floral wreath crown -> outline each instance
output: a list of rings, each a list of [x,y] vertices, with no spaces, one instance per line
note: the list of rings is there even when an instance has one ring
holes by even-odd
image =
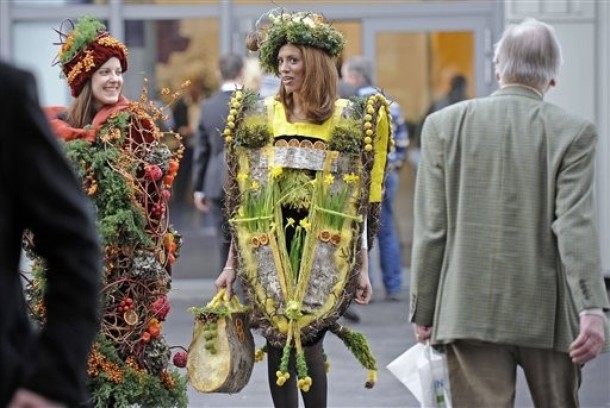
[[[87,80],[92,76],[94,72],[110,58],[115,57],[119,59],[122,68],[125,72],[128,66],[127,59],[128,50],[124,44],[109,35],[105,27],[97,18],[90,16],[85,16],[77,20],[76,26],[71,20],[65,20],[59,30],[54,30],[60,35],[60,42],[53,44],[61,47],[52,65],[60,64],[74,97],[78,96]],[[67,22],[73,26],[70,33],[62,33],[63,25]]]
[[[247,48],[251,51],[259,51],[259,58],[262,68],[268,72],[279,74],[277,62],[277,58],[280,48],[287,43],[314,47],[322,50],[332,57],[338,57],[341,53],[345,46],[345,40],[342,34],[324,20],[323,16],[310,12],[297,12],[289,13],[280,8],[276,8],[261,16],[255,26],[255,30],[248,35],[246,42]],[[264,25],[260,22],[266,17],[269,22]]]

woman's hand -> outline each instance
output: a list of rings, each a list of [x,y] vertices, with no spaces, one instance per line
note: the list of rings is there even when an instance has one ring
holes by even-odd
[[[232,285],[235,280],[236,276],[234,268],[232,267],[225,266],[220,274],[215,281],[215,285],[218,291],[223,288],[227,288],[226,289],[227,298],[230,299],[232,295]]]
[[[368,256],[367,251],[361,251],[361,266],[356,294],[354,301],[359,304],[368,304],[372,297],[373,292],[371,283],[369,278],[368,271]]]
[[[235,248],[235,243],[232,238],[230,245],[229,253],[223,269],[221,273],[214,282],[218,292],[221,288],[226,288],[226,293],[227,299],[230,299],[232,295],[232,285],[235,280],[236,276],[234,265],[235,264],[233,255]]]
[[[356,292],[355,302],[359,304],[368,304],[372,296],[372,288],[368,274],[365,276],[361,274],[359,278],[358,286]]]
[[[18,389],[15,393],[11,401],[8,406],[10,408],[58,408],[67,407],[67,405],[51,401],[44,397],[40,395],[25,389]]]

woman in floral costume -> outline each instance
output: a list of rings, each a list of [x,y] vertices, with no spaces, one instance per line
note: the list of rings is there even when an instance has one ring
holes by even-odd
[[[130,102],[122,95],[123,74],[127,69],[127,48],[119,41],[109,35],[102,24],[94,18],[83,17],[68,35],[60,32],[61,46],[57,59],[68,82],[74,101],[68,109],[56,107],[46,110],[55,134],[64,141],[67,153],[82,181],[83,187],[96,207],[99,231],[104,247],[103,261],[104,267],[100,332],[89,357],[88,374],[93,403],[97,407],[118,407],[135,405],[160,407],[186,406],[185,379],[168,366],[170,349],[162,334],[162,323],[170,309],[166,294],[170,290],[171,269],[180,249],[180,236],[169,226],[168,211],[171,185],[178,169],[180,151],[172,151],[160,140],[162,135],[154,123],[160,113],[144,96],[139,102]],[[34,258],[34,280],[29,287],[30,299],[35,316],[44,324],[44,305],[39,297],[39,288],[44,279],[44,265],[35,258],[35,241],[31,254]]]
[[[387,152],[392,144],[387,102],[381,94],[352,102],[336,98],[337,74],[334,60],[344,48],[344,37],[315,13],[290,13],[274,10],[266,15],[267,24],[258,23],[255,31],[248,36],[247,45],[250,50],[258,50],[262,67],[280,77],[281,83],[278,95],[259,102],[257,96],[246,90],[234,92],[224,135],[229,175],[226,204],[232,230],[232,248],[224,269],[215,282],[217,287],[230,289],[235,278],[239,277],[252,307],[251,326],[258,328],[267,341],[269,383],[275,407],[298,407],[298,387],[301,391],[306,407],[318,408],[327,406],[326,357],[322,347],[323,337],[328,330],[338,335],[369,371],[367,386],[373,386],[376,374],[376,364],[365,338],[338,324],[337,320],[353,300],[362,304],[369,303],[372,293],[367,267],[367,243],[376,231]]]

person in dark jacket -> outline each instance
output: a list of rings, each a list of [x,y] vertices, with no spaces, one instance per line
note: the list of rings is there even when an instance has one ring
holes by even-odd
[[[244,67],[243,57],[235,54],[229,54],[222,57],[219,62],[219,67],[222,84],[218,92],[203,101],[201,105],[201,111],[196,142],[193,173],[194,193],[194,201],[196,208],[205,213],[210,212],[219,237],[220,247],[220,262],[224,263],[228,255],[230,244],[230,235],[227,227],[223,209],[224,205],[224,185],[226,178],[226,167],[224,155],[224,139],[220,133],[225,127],[226,118],[229,114],[229,102],[232,92],[242,87]]]
[[[75,406],[87,400],[85,382],[88,353],[98,327],[98,296],[101,271],[99,245],[93,219],[84,194],[50,130],[49,125],[38,103],[35,79],[28,73],[0,62],[0,92],[6,96],[0,114],[3,130],[0,134],[0,249],[0,296],[3,306],[0,323],[0,406],[15,408]],[[30,324],[19,270],[22,238],[26,229],[33,233],[37,252],[46,259],[48,269],[44,299],[46,323],[39,332]]]

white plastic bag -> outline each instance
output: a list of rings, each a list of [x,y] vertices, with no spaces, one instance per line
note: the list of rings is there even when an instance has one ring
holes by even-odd
[[[445,358],[444,354],[439,353],[430,346],[417,343],[397,358],[388,364],[387,368],[394,375],[404,384],[420,403],[421,408],[451,408],[449,383],[447,374]]]

